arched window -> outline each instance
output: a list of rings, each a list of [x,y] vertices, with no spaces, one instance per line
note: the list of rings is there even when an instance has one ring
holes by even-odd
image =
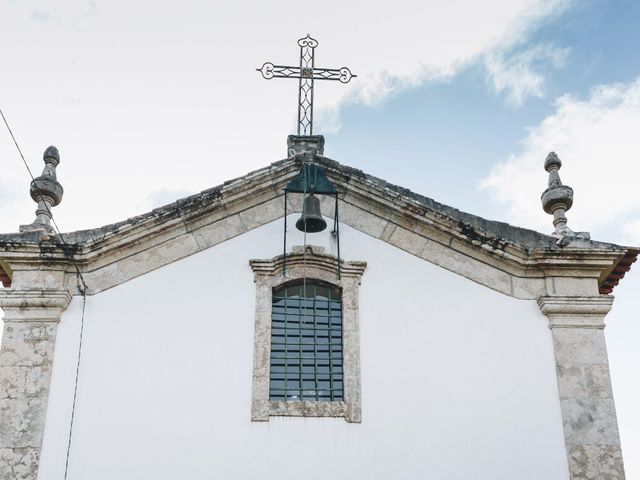
[[[342,401],[344,397],[343,380],[342,303],[340,289],[333,285],[315,280],[308,279],[291,282],[273,289],[272,298],[272,315],[269,396],[269,400],[301,401]]]
[[[342,417],[349,423],[358,423],[362,420],[360,379],[358,292],[361,278],[366,268],[366,262],[341,260],[339,272],[337,258],[324,252],[322,247],[308,245],[304,247],[293,247],[286,257],[286,271],[282,255],[271,259],[250,261],[256,285],[256,300],[251,410],[251,420],[258,422],[269,421],[270,416],[327,417]]]

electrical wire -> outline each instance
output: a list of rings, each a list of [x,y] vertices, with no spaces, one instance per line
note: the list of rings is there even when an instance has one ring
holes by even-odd
[[[1,108],[0,109],[0,114],[6,127],[21,158],[24,165],[28,172],[32,182],[35,182],[35,178],[28,164],[13,132]],[[68,247],[68,243],[64,239],[63,235],[54,218],[51,210],[46,202],[45,203],[41,194],[39,198],[42,203],[45,207],[53,224],[55,232],[59,237],[64,247]],[[87,289],[87,285],[75,261],[72,265],[75,267],[78,281],[78,289],[80,293],[84,295],[84,293]],[[73,257],[69,252],[69,260],[74,261]]]
[[[5,124],[14,143],[25,166],[32,180],[35,179],[31,171],[19,145],[15,137],[1,108],[0,109],[0,114]]]
[[[88,287],[73,256],[70,252],[68,243],[65,240],[57,224],[49,207],[40,194],[39,199],[45,207],[53,224],[54,229],[59,238],[63,247],[63,252],[68,256],[76,271],[76,279],[78,292],[82,295],[83,299],[81,320],[79,342],[75,381],[69,432],[68,444],[66,454],[64,479],[67,480],[73,426],[75,415],[78,385],[82,348],[86,303],[86,299]],[[34,176],[28,164],[13,132],[1,108],[0,109],[0,114],[22,160],[22,161],[28,172],[32,182],[36,182]]]
[[[86,295],[83,293],[83,299],[81,321],[80,327],[79,342],[76,370],[73,399],[69,431],[69,434],[66,455],[64,476],[64,480],[67,480],[71,446],[72,442],[72,434],[75,416],[77,395],[78,387],[78,383],[81,360],[84,326],[86,303]]]

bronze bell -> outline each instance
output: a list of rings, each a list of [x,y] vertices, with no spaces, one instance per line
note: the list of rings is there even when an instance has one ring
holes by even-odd
[[[304,198],[303,211],[301,216],[296,223],[296,228],[302,232],[313,233],[321,232],[326,229],[327,225],[321,214],[320,205],[320,200],[311,194]]]

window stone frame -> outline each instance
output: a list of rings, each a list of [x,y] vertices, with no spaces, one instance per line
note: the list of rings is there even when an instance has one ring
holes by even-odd
[[[340,278],[338,278],[338,260],[335,256],[325,253],[323,247],[307,245],[306,247],[293,247],[292,252],[286,255],[286,264],[282,255],[269,260],[250,260],[256,286],[256,301],[251,414],[251,421],[256,422],[268,421],[271,416],[328,417],[344,417],[348,423],[362,423],[361,402],[359,330],[359,303],[358,296],[361,277],[366,268],[366,261],[340,261]],[[269,399],[272,300],[272,290],[284,284],[305,278],[312,280],[319,280],[340,288],[342,295],[343,384],[344,392],[344,400],[339,402],[323,401],[273,401]]]

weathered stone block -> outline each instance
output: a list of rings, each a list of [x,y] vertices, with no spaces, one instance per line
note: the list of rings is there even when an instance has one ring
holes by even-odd
[[[339,208],[340,208],[339,213],[341,222],[346,224],[357,230],[367,234],[375,238],[379,238],[381,237],[387,223],[386,219],[374,215],[348,203],[340,203]]]
[[[244,226],[247,231],[265,224],[284,216],[284,197],[280,196],[264,203],[254,208],[251,208],[240,213],[240,217]]]
[[[55,339],[57,324],[50,322],[35,322],[22,321],[18,322],[5,322],[4,329],[3,340],[10,341],[52,340]]]
[[[587,397],[588,395],[585,389],[583,374],[582,368],[574,366],[565,366],[557,365],[556,369],[557,373],[559,393],[561,398]]]
[[[252,400],[251,420],[254,422],[259,421],[265,421],[265,422],[269,420],[269,400]]]
[[[616,446],[580,445],[571,449],[569,453],[569,463],[571,475],[571,480],[625,480],[622,455],[620,448]]]
[[[596,278],[557,277],[553,277],[553,295],[588,296],[594,296],[598,295],[598,283]]]
[[[610,376],[609,367],[606,363],[602,365],[592,365],[584,367],[585,388],[590,397],[601,397],[608,398],[613,397]]]
[[[303,401],[294,401],[290,402],[282,401],[268,401],[269,411],[269,415],[276,416],[298,416],[321,417],[340,417],[345,416],[347,405],[343,402],[325,402]]]
[[[603,364],[608,363],[603,330],[596,328],[553,328],[553,335],[556,363],[563,366],[576,365]]]
[[[608,365],[589,365],[580,367],[574,366],[557,366],[558,383],[560,396],[564,398],[612,398],[612,392]]]
[[[28,366],[51,365],[53,358],[54,340],[44,340],[17,342],[18,341],[3,341],[0,353],[0,366]]]
[[[30,367],[26,369],[26,375],[24,392],[27,397],[47,397],[48,395],[51,376],[51,366],[45,364],[44,366]]]
[[[254,370],[256,375],[268,375],[269,371],[270,353],[271,347],[271,330],[269,326],[260,325],[260,330],[256,329],[254,341],[254,347],[255,351],[254,358]]]
[[[421,252],[420,257],[432,263],[493,289],[510,296],[512,292],[511,276],[507,273],[454,250],[452,248],[433,242],[429,242]]]
[[[13,275],[12,282],[12,288],[21,289],[35,289],[40,288],[47,289],[56,288],[64,283],[64,271],[19,270],[15,270]]]
[[[36,480],[39,460],[39,449],[33,448],[0,448],[0,480]]]
[[[27,367],[13,366],[0,366],[0,398],[14,398],[25,395],[25,385],[26,381]]]
[[[519,299],[537,299],[546,294],[546,288],[544,278],[526,278],[513,276],[511,277],[512,283],[512,295]]]
[[[252,383],[253,395],[254,400],[269,400],[269,382],[268,371],[266,375],[254,375]]]
[[[397,227],[397,225],[389,221],[387,221],[385,225],[385,227],[380,237],[380,239],[384,241],[385,242],[389,242],[393,234]]]
[[[193,231],[193,234],[200,249],[205,249],[220,243],[228,239],[244,233],[246,229],[239,215],[233,215],[216,222]]]
[[[420,255],[420,254],[428,241],[427,239],[401,227],[396,227],[393,231],[389,239],[390,243],[414,255]]]
[[[44,420],[47,398],[33,397],[31,398],[10,398],[0,399],[0,448],[18,448],[31,447],[40,448],[41,444],[44,425]]]
[[[619,445],[619,436],[613,398],[561,398],[566,444],[570,446],[583,445]]]

